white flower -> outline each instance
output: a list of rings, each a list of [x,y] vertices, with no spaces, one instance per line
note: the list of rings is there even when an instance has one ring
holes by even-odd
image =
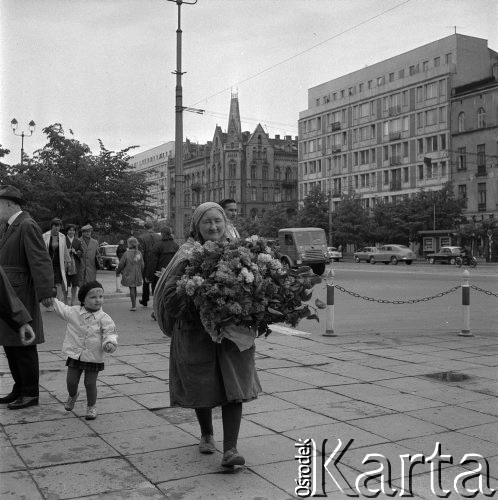
[[[257,258],[258,262],[270,262],[272,259],[271,255],[267,254],[260,253]]]
[[[252,283],[254,280],[254,274],[245,267],[243,267],[240,273],[243,277],[245,282],[248,283]]]
[[[247,237],[245,241],[254,243],[258,241],[259,240],[259,236],[255,235],[251,235],[253,236]]]

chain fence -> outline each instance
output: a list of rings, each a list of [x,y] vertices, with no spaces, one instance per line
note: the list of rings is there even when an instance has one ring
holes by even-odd
[[[498,297],[498,293],[490,292],[492,291],[485,290],[475,285],[472,285],[469,287],[477,291],[485,294],[491,296]]]
[[[385,304],[412,304],[416,303],[429,301],[446,295],[454,292],[460,289],[462,287],[459,285],[455,286],[447,290],[434,295],[415,299],[399,300],[379,299],[372,297],[365,296],[355,292],[348,290],[340,285],[334,284],[335,288],[342,292],[350,295],[356,298],[359,298],[368,301],[380,303]]]

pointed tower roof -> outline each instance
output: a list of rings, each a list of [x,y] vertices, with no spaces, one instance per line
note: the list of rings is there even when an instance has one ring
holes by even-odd
[[[236,139],[241,140],[241,124],[239,108],[238,96],[238,92],[231,92],[231,98],[229,116],[227,133],[228,137]]]

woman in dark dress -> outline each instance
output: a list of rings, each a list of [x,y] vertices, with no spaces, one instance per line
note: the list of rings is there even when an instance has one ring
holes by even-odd
[[[202,204],[194,211],[190,229],[190,236],[175,255],[158,282],[154,300],[154,309],[159,325],[164,332],[171,337],[169,386],[170,386],[170,405],[194,409],[200,425],[201,437],[199,448],[201,453],[215,453],[215,445],[213,435],[212,408],[221,405],[223,426],[223,453],[222,466],[231,467],[244,464],[246,459],[237,452],[237,443],[242,414],[242,403],[255,399],[261,389],[255,366],[255,346],[242,351],[231,340],[225,339],[220,343],[215,343],[203,327],[197,310],[190,298],[176,293],[176,283],[182,276],[188,263],[188,259],[195,242],[218,241],[226,238],[227,219],[223,210],[217,203],[208,202]]]

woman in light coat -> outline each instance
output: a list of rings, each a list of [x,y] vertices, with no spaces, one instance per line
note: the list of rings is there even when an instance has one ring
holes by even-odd
[[[67,286],[66,273],[67,267],[70,261],[70,257],[66,242],[66,236],[59,232],[62,226],[62,221],[58,217],[51,220],[51,229],[43,234],[43,238],[51,259],[54,273],[54,281],[57,291],[57,298],[62,301],[67,295]]]
[[[132,311],[136,311],[137,286],[142,286],[143,282],[142,275],[144,267],[144,260],[142,255],[138,248],[138,241],[136,237],[131,237],[127,240],[128,246],[127,250],[121,257],[120,262],[116,270],[116,276],[122,275],[121,284],[130,288],[130,297],[132,306],[130,310]]]

